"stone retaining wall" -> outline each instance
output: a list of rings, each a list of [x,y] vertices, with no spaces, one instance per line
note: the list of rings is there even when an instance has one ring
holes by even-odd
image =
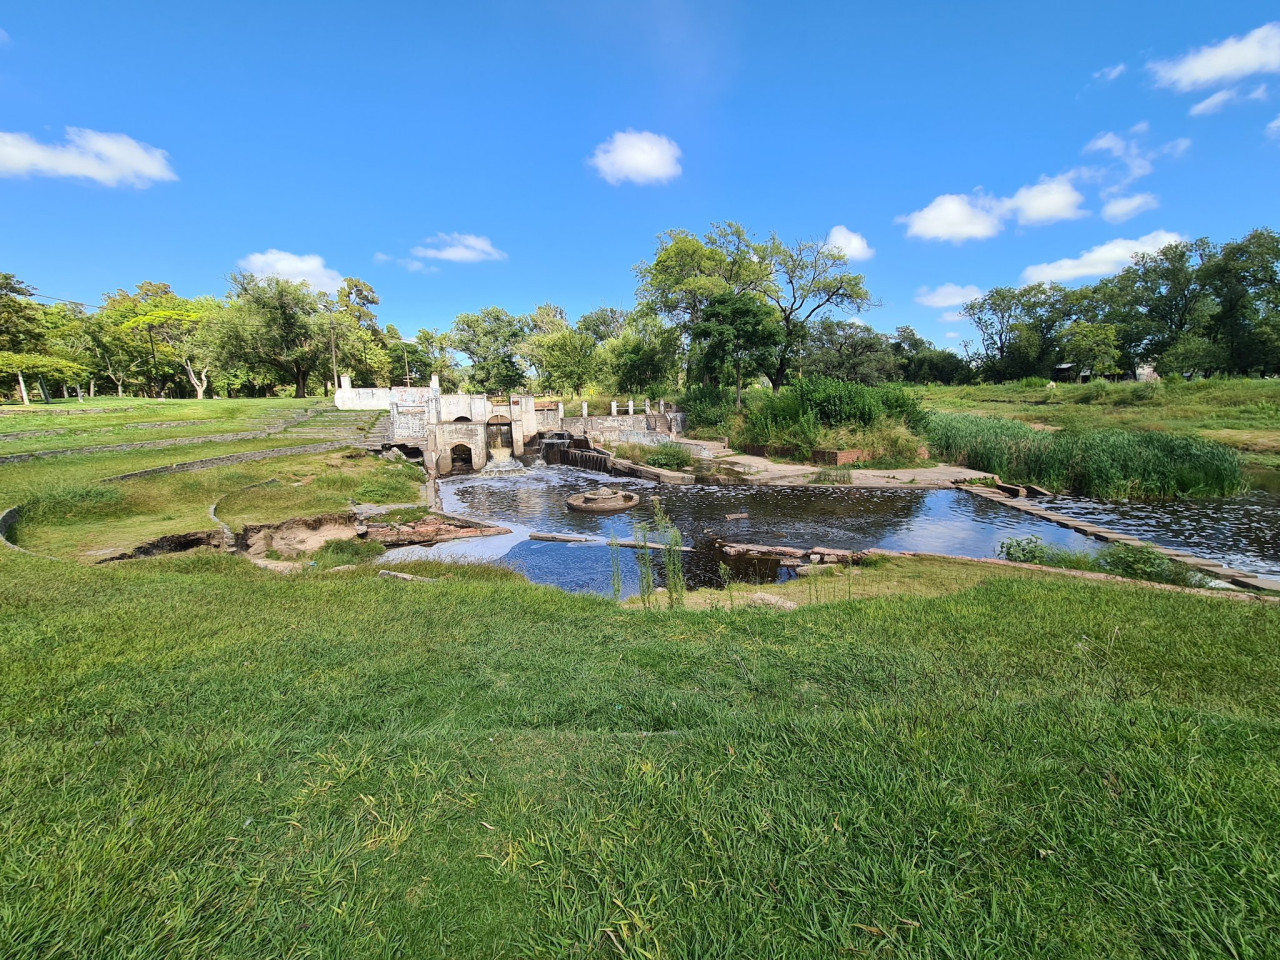
[[[241,463],[292,455],[326,452],[353,446],[349,441],[332,441],[321,443],[277,448],[233,454],[224,456],[169,465],[103,478],[98,482],[114,482],[154,475],[196,471]]]

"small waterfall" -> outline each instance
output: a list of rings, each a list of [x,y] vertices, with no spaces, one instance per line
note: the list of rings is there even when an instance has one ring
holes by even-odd
[[[507,475],[525,472],[526,467],[512,456],[512,450],[508,447],[490,447],[488,461],[480,473],[484,475]]]
[[[571,448],[564,451],[563,463],[570,466],[606,473],[610,473],[610,456],[595,450],[580,450]]]

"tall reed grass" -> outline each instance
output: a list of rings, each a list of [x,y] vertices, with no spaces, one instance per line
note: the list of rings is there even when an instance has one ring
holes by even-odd
[[[1067,430],[1054,432],[1033,429],[1024,423],[1000,418],[952,414],[934,414],[928,428],[929,447],[934,458],[997,474],[1010,483],[1032,483],[1057,491],[1104,499],[1166,499],[1189,496],[1229,496],[1243,491],[1246,487],[1242,464],[1236,452],[1220,444],[1190,436],[1110,429],[1090,431]]]

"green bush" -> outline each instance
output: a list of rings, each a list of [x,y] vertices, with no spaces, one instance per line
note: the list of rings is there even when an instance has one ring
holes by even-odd
[[[735,410],[733,399],[728,392],[719,388],[706,386],[695,386],[686,391],[679,401],[679,408],[684,414],[687,428],[711,427],[723,431]]]
[[[1187,587],[1204,587],[1212,583],[1209,579],[1187,565],[1166,556],[1158,550],[1146,545],[1114,544],[1094,555],[1045,544],[1038,535],[1022,538],[1008,538],[1000,544],[998,555],[1002,558],[1014,562],[1069,569],[1106,573],[1127,578]]]
[[[683,446],[676,443],[662,442],[652,452],[648,454],[645,461],[648,465],[669,470],[679,470],[689,467],[693,461],[692,454]]]
[[[1024,389],[1033,389],[1037,390],[1046,388],[1051,381],[1047,378],[1035,376],[1022,377],[1018,382],[1018,386]]]
[[[1181,586],[1199,587],[1208,585],[1210,581],[1191,567],[1173,559],[1146,545],[1115,544],[1099,554],[1098,567],[1103,571],[1126,577]]]

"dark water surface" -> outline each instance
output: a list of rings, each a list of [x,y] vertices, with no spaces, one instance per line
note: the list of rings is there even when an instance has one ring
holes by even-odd
[[[1184,550],[1201,557],[1218,561],[1230,567],[1270,578],[1280,579],[1280,492],[1256,489],[1236,497],[1150,503],[1133,501],[1111,503],[1072,497],[1056,497],[1037,501],[1053,511],[1164,546]]]
[[[714,539],[802,547],[821,546],[859,550],[871,547],[992,558],[1004,538],[1037,535],[1047,542],[1076,550],[1097,550],[1096,541],[959,490],[861,489],[820,487],[798,488],[696,485],[660,487],[648,481],[612,477],[568,467],[538,465],[521,474],[505,476],[467,475],[440,481],[441,510],[510,526],[513,535],[449,543],[431,548],[402,548],[388,552],[387,561],[420,557],[478,560],[504,563],[524,572],[531,580],[577,591],[612,593],[612,569],[608,538],[634,539],[636,522],[653,523],[655,495],[693,551],[684,554],[684,570],[689,587],[719,585],[722,555],[713,549]],[[569,511],[564,502],[569,495],[596,488],[603,483],[640,494],[640,506],[626,513],[603,516]],[[623,595],[637,593],[639,577],[635,550],[622,550]],[[567,544],[527,540],[532,530],[596,537],[596,544]],[[791,573],[771,565],[748,568],[734,567],[735,578],[771,580]],[[746,520],[726,520],[726,514],[748,513]]]

